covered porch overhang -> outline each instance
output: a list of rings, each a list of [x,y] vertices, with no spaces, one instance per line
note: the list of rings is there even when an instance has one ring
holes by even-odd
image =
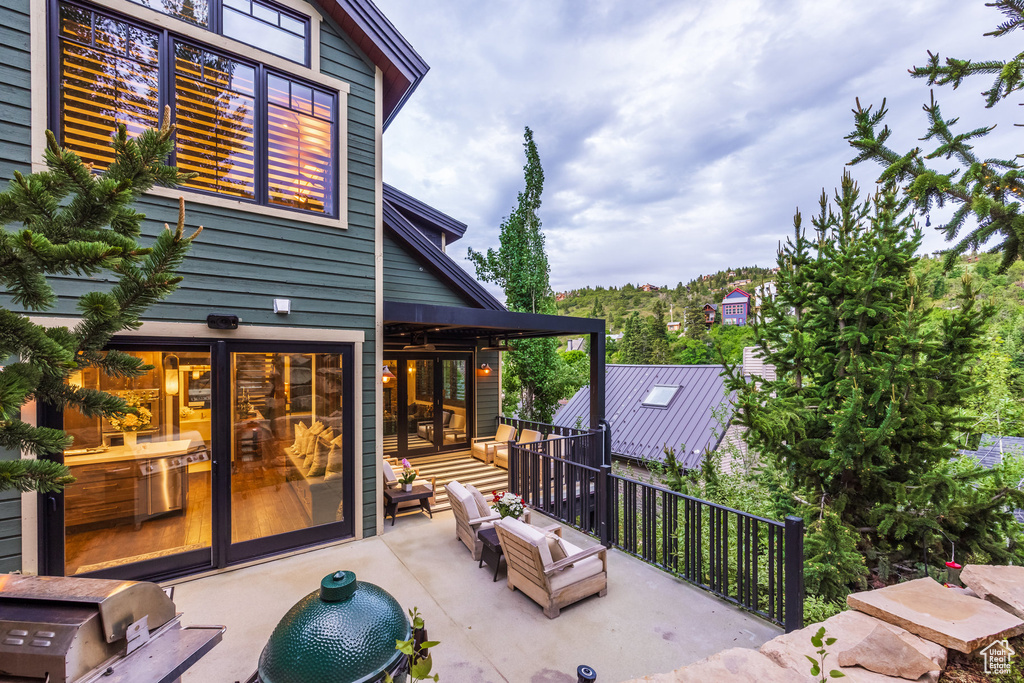
[[[605,320],[597,319],[525,313],[477,308],[441,306],[393,301],[384,301],[384,341],[385,348],[399,348],[409,345],[432,344],[439,348],[463,348],[494,347],[519,339],[565,336],[590,336],[590,424],[596,426],[605,424]]]

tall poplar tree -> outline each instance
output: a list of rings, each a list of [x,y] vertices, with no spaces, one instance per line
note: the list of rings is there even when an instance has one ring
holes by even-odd
[[[71,438],[62,430],[33,426],[21,420],[21,408],[31,399],[58,409],[73,408],[88,417],[112,417],[134,412],[122,399],[98,390],[71,386],[67,381],[71,373],[91,366],[112,377],[139,377],[152,368],[136,357],[123,352],[102,350],[115,333],[140,327],[140,317],[148,307],[173,292],[182,278],[175,273],[198,233],[183,235],[184,203],[180,201],[178,226],[162,231],[149,248],[138,243],[144,216],[131,207],[137,198],[156,183],[171,188],[193,177],[163,163],[174,147],[168,107],[160,128],[145,131],[137,138],[129,138],[122,124],[113,136],[114,162],[99,174],[74,153],[59,146],[53,134],[47,130],[46,171],[26,176],[16,171],[7,191],[0,194],[0,269],[0,282],[13,308],[0,307],[0,359],[17,359],[0,369],[0,447],[39,456],[57,452],[71,445]],[[110,272],[116,283],[107,291],[83,292],[76,303],[82,321],[73,327],[46,327],[32,322],[26,313],[37,314],[54,307],[58,298],[47,278],[51,276],[90,276]],[[0,460],[0,489],[56,491],[72,481],[65,467],[47,459]]]
[[[923,140],[934,145],[929,152],[918,147],[902,152],[886,146],[892,131],[882,123],[887,113],[884,100],[879,108],[862,107],[858,99],[854,112],[855,128],[846,138],[858,152],[851,165],[871,160],[885,167],[879,181],[899,183],[904,187],[916,210],[923,213],[948,203],[956,207],[951,219],[938,227],[948,241],[958,240],[946,256],[945,265],[948,270],[960,254],[978,249],[993,239],[998,241],[990,250],[1002,253],[1001,270],[1005,271],[1018,257],[1024,257],[1024,216],[1019,202],[1024,195],[1024,182],[1017,159],[982,158],[976,153],[971,142],[982,138],[993,130],[994,126],[962,132],[953,130],[959,118],[945,118],[933,93],[929,103],[924,106],[929,126]],[[926,79],[929,85],[958,87],[968,78],[979,75],[994,77],[991,87],[982,93],[987,109],[1024,88],[1024,53],[1017,48],[1012,59],[973,61],[969,59],[949,58],[942,62],[938,53],[929,52],[926,66],[914,66],[910,73],[913,77]],[[985,4],[1001,11],[1005,20],[985,36],[1004,37],[1024,25],[1024,3],[1019,0],[996,0]],[[940,158],[954,160],[960,167],[945,173],[937,170],[930,164]],[[976,219],[977,226],[960,236],[969,217]]]
[[[542,198],[544,175],[532,130],[526,126],[524,134],[526,161],[524,168],[525,188],[519,193],[517,207],[501,223],[498,250],[488,249],[485,254],[468,249],[468,257],[475,265],[477,277],[502,287],[506,298],[506,306],[510,311],[549,314],[556,314],[555,299],[549,283],[549,268],[539,214]],[[541,338],[526,340],[509,340],[509,351],[504,354],[503,389],[507,400],[517,405],[519,417],[549,423],[560,396],[560,359],[557,353],[557,338]]]
[[[933,561],[948,559],[954,542],[958,558],[974,556],[975,561],[1004,562],[1021,555],[1021,532],[1012,515],[1013,507],[1024,507],[1024,496],[1000,468],[955,467],[956,437],[970,418],[961,410],[978,387],[968,368],[977,352],[990,306],[978,304],[976,290],[967,277],[956,310],[942,312],[941,326],[925,325],[935,309],[922,305],[923,294],[912,272],[922,235],[907,212],[910,199],[897,197],[893,186],[862,202],[855,183],[845,174],[832,206],[823,192],[813,238],[806,235],[798,212],[793,237],[779,250],[778,292],[751,321],[757,344],[766,362],[776,367],[777,379],[745,381],[738,367],[729,368],[728,388],[737,392],[738,419],[747,427],[746,442],[789,478],[797,502],[812,522],[810,532],[830,535],[809,540],[809,548],[825,549],[818,558],[819,569],[832,562],[831,574],[818,573],[824,587],[857,580],[863,570],[859,563],[835,564],[851,533],[869,566],[885,581],[894,565],[912,563],[927,555]]]

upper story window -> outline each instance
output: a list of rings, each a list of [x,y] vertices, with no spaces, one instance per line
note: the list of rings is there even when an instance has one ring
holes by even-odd
[[[59,4],[59,71],[56,113],[62,144],[99,168],[105,168],[114,160],[109,138],[118,124],[124,123],[132,136],[156,125],[163,104],[171,104],[177,128],[175,153],[171,161],[183,170],[198,174],[186,184],[190,188],[259,204],[278,206],[332,216],[337,215],[336,187],[338,94],[274,72],[262,65],[219,53],[166,32],[154,30],[70,3]]]
[[[209,27],[209,12],[210,6],[208,0],[133,0],[137,3],[176,18],[184,20],[205,27]]]
[[[310,18],[306,15],[288,10],[268,0],[132,0],[137,3],[168,15],[209,29],[215,32],[304,65],[309,65]]]
[[[304,64],[308,64],[308,52],[309,22],[308,18],[285,11],[269,3],[255,0],[222,0],[222,34],[279,55],[287,59]]]

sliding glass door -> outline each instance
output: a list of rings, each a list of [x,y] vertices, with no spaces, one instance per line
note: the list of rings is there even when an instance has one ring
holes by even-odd
[[[351,345],[222,342],[186,344],[129,340],[111,346],[138,358],[151,369],[137,379],[111,378],[91,367],[71,376],[71,385],[105,391],[122,397],[135,411],[121,418],[101,419],[70,409],[60,413],[40,413],[40,424],[63,428],[74,438],[72,446],[57,458],[67,464],[76,480],[61,494],[47,494],[43,500],[42,573],[105,576],[124,578],[157,578],[220,565],[350,535],[354,532],[355,443],[353,433],[354,377]]]
[[[469,371],[472,365],[472,355],[455,353],[393,353],[386,356],[383,378],[384,394],[384,454],[395,457],[413,457],[467,448],[471,437],[469,428],[473,419],[472,386]]]

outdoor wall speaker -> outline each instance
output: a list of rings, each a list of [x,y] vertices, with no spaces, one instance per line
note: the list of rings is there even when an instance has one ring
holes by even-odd
[[[222,330],[233,329],[237,329],[239,321],[239,317],[235,315],[211,314],[207,316],[207,324],[210,329],[217,329]]]

